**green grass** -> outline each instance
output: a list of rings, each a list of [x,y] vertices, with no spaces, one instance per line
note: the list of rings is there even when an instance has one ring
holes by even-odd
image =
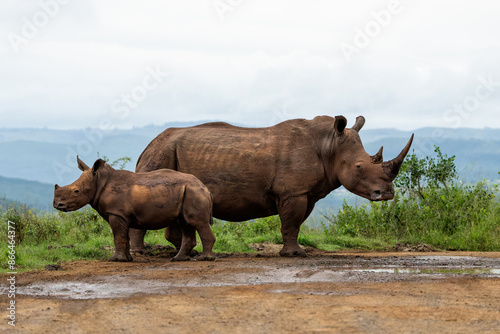
[[[327,215],[326,220],[329,224],[326,233],[333,235],[344,235],[369,239],[382,239],[390,244],[401,242],[413,244],[420,243],[425,243],[440,249],[453,250],[486,251],[500,251],[500,204],[496,195],[497,189],[481,182],[473,186],[455,185],[446,188],[429,188],[422,190],[423,197],[399,196],[389,202],[376,202],[363,206],[353,207],[346,204],[336,213]]]
[[[0,262],[4,264],[0,271],[6,272],[8,259],[7,236],[7,221],[15,222],[16,232],[16,268],[20,271],[43,268],[48,264],[54,264],[60,262],[80,260],[105,259],[112,255],[111,251],[104,248],[104,246],[113,246],[112,232],[109,226],[94,210],[87,208],[71,213],[36,212],[18,204],[11,204],[0,212],[2,224],[0,228],[0,243],[2,251],[0,251]]]

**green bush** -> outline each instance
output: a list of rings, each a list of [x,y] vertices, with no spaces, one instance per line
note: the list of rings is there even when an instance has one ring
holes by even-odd
[[[436,147],[436,158],[428,157],[421,159],[413,154],[407,157],[395,182],[397,195],[392,201],[382,202],[373,202],[369,205],[354,207],[344,204],[337,214],[327,217],[330,222],[330,233],[352,237],[379,238],[393,242],[429,243],[436,247],[446,249],[489,250],[500,250],[499,214],[500,205],[496,196],[499,187],[482,182],[472,185],[465,185],[458,181],[453,157],[449,158]]]
[[[3,224],[0,229],[3,242],[7,242],[7,231],[8,227],[6,223],[8,221],[15,223],[15,237],[16,245],[23,243],[36,244],[46,240],[52,240],[56,239],[60,236],[60,232],[58,220],[52,215],[42,212],[37,214],[34,210],[30,209],[24,205],[15,203],[8,206],[1,214]]]
[[[0,262],[4,264],[4,271],[8,260],[7,246],[8,226],[7,221],[15,222],[15,237],[16,265],[19,270],[41,268],[48,264],[60,261],[65,261],[81,259],[105,259],[111,255],[109,251],[100,246],[113,245],[112,232],[108,223],[99,216],[96,211],[88,207],[71,213],[53,212],[37,212],[19,203],[10,203],[8,206],[1,208],[0,215],[2,222],[0,229],[0,237],[2,249],[0,253]]]

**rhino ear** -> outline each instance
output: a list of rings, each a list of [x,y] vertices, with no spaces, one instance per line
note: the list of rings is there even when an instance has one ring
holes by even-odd
[[[335,116],[334,127],[335,131],[340,135],[342,135],[344,132],[345,127],[346,129],[347,122],[346,118],[343,116],[338,115],[340,116]]]
[[[61,187],[57,184],[55,184],[55,188],[54,186],[55,190],[56,190]]]
[[[92,168],[92,173],[95,175],[97,172],[99,170],[104,166],[106,162],[102,159],[97,159]]]
[[[78,168],[82,171],[88,170],[89,168],[82,160],[81,161],[79,157],[77,154],[77,158]]]

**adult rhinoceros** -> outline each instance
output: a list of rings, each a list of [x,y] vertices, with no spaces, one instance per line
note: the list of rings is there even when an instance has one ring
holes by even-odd
[[[360,115],[351,129],[346,128],[347,120],[342,116],[317,116],[313,120],[297,119],[285,121],[274,126],[263,128],[243,128],[220,122],[204,124],[186,128],[169,128],[155,138],[142,153],[137,162],[136,172],[143,172],[166,168],[192,174],[199,178],[208,188],[213,196],[213,215],[218,218],[231,221],[239,221],[279,214],[284,245],[280,252],[281,256],[306,256],[305,252],[298,244],[297,239],[300,227],[313,209],[316,202],[341,185],[353,193],[373,201],[390,200],[395,195],[392,183],[398,173],[401,165],[411,146],[413,135],[401,153],[393,160],[383,162],[382,149],[372,157],[364,150],[358,132],[364,124],[365,118]],[[144,230],[130,230],[131,250],[143,250]],[[165,230],[165,237],[176,246],[181,246],[181,229],[172,225]]]

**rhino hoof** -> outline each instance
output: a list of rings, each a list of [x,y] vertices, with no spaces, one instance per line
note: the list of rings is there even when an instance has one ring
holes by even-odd
[[[193,249],[193,250],[190,251],[189,256],[191,257],[195,257],[199,255],[200,253],[197,251]]]
[[[215,256],[213,255],[200,255],[195,258],[195,260],[200,261],[213,261],[215,260]]]
[[[189,261],[190,259],[191,258],[185,255],[181,256],[177,255],[170,260],[172,261]]]
[[[120,255],[122,256],[113,255],[112,257],[108,259],[108,261],[113,262],[128,262],[133,261],[133,259],[131,255]]]
[[[307,254],[305,250],[301,249],[287,250],[283,248],[280,252],[280,256],[285,257],[307,257]]]

